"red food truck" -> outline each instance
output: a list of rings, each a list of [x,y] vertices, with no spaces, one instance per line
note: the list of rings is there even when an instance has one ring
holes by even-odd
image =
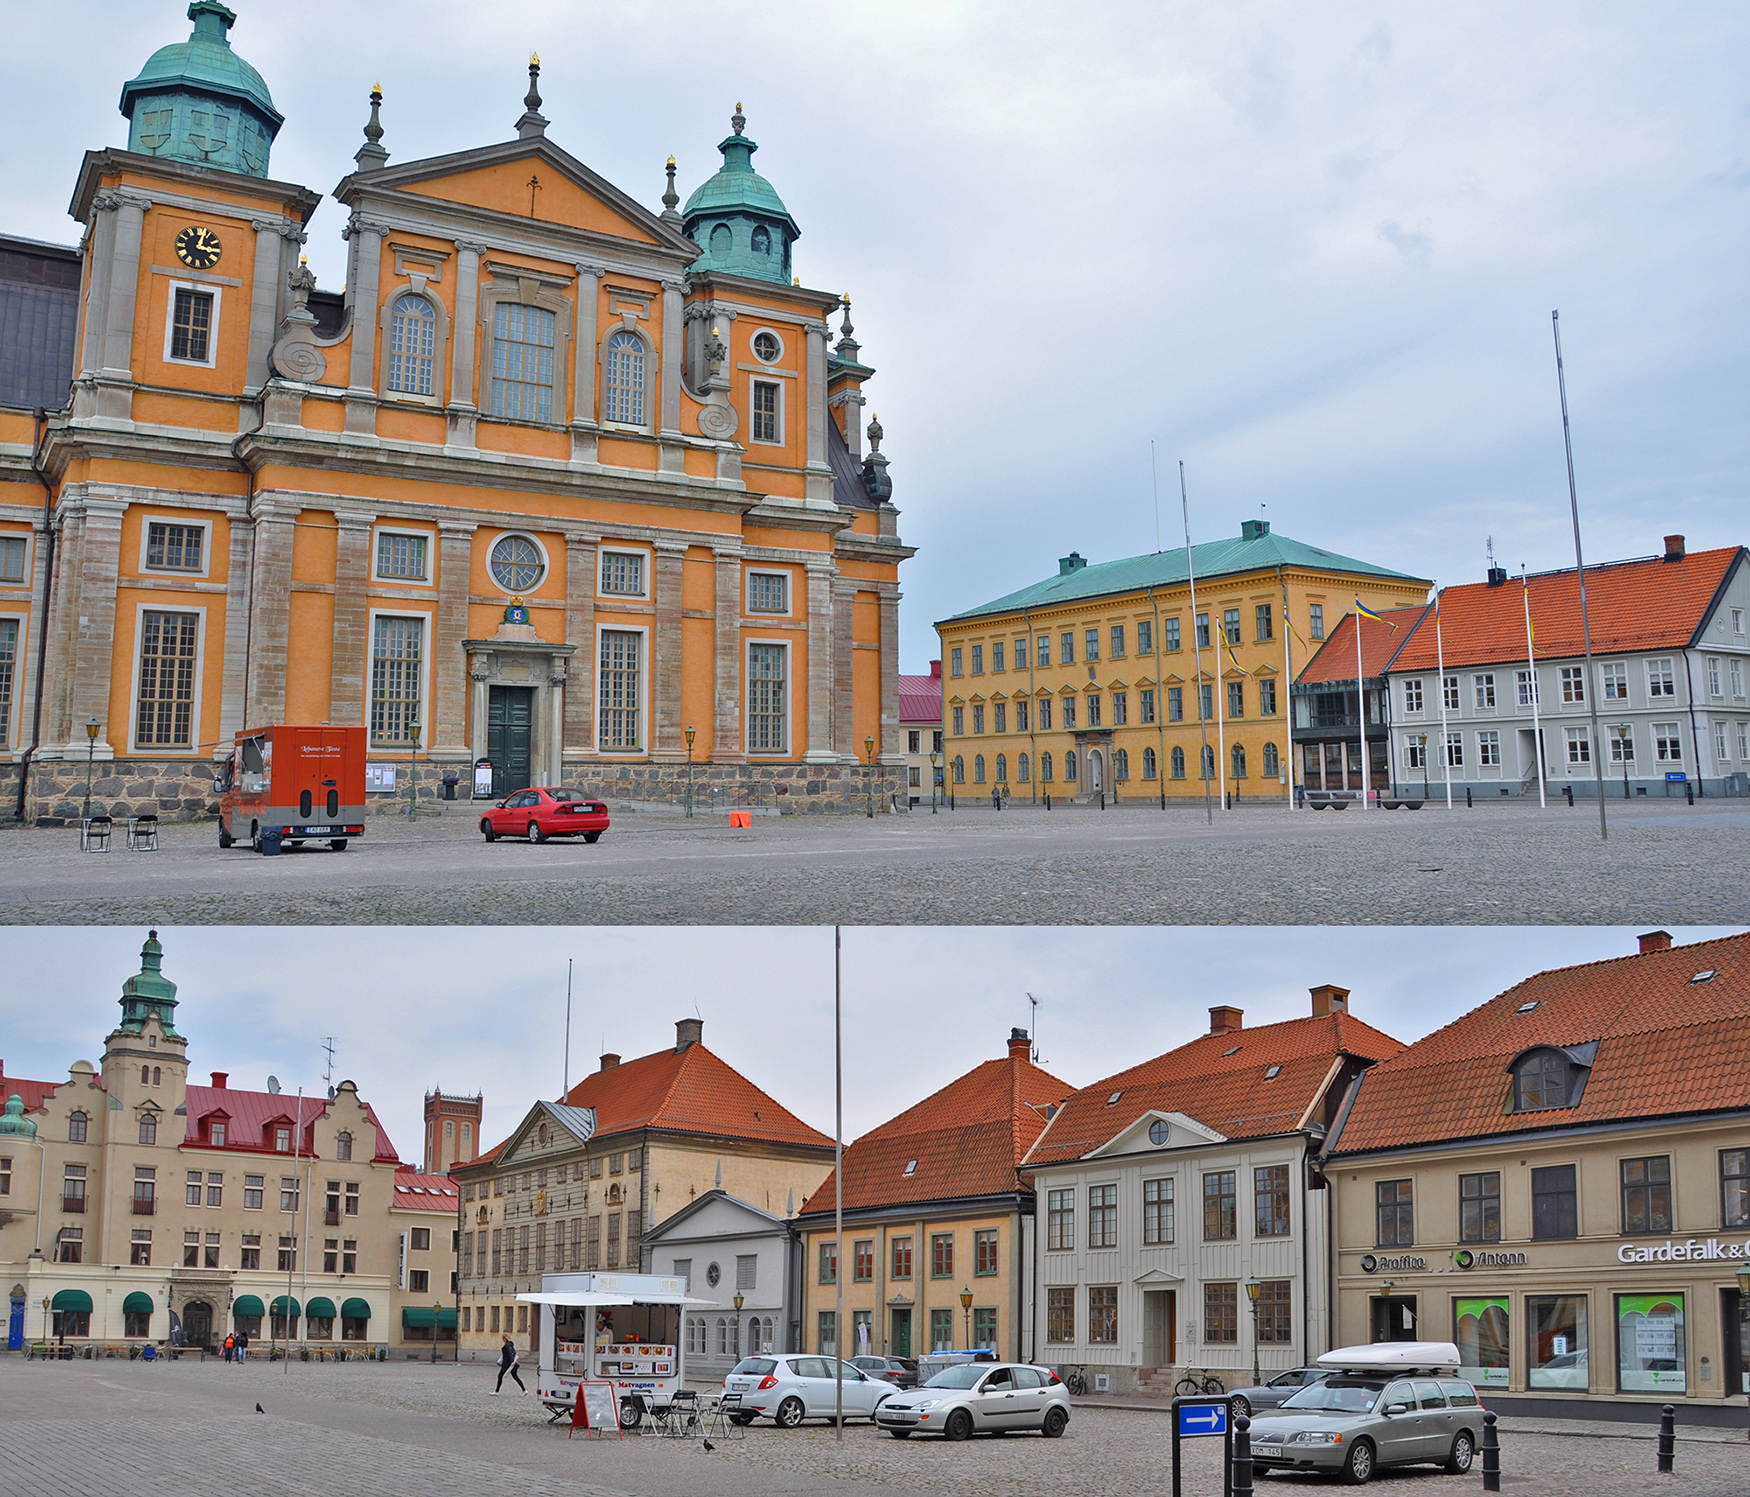
[[[278,851],[283,842],[297,847],[305,840],[326,840],[334,851],[344,850],[350,837],[362,835],[365,806],[366,739],[364,727],[310,727],[280,725],[238,732],[229,768],[222,772],[216,787],[220,795],[219,842],[223,849],[243,842],[262,852]]]

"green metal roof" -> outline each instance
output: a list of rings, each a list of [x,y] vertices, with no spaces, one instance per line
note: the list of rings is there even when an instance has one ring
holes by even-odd
[[[135,1314],[151,1314],[155,1308],[153,1300],[149,1294],[139,1291],[135,1291],[128,1294],[124,1300],[122,1308],[124,1313]]]
[[[24,1116],[24,1106],[21,1096],[14,1094],[8,1099],[0,1116],[0,1136],[14,1136],[34,1138],[38,1127],[34,1121]]]
[[[67,1312],[91,1312],[93,1305],[91,1297],[86,1291],[78,1289],[63,1289],[54,1295],[51,1306],[54,1311]]]
[[[1189,576],[1186,548],[1095,564],[1082,563],[1049,578],[942,621],[951,622],[1160,587],[1185,584]],[[1320,570],[1407,582],[1427,581],[1297,541],[1271,531],[1266,521],[1243,521],[1241,536],[1198,544],[1191,549],[1197,581],[1285,567]]]
[[[306,1309],[308,1317],[334,1319],[337,1312],[332,1300],[322,1295],[311,1299],[308,1303]]]
[[[689,269],[695,273],[718,272],[790,284],[790,246],[801,232],[771,184],[751,168],[751,155],[759,147],[741,132],[745,122],[739,106],[732,120],[733,132],[718,145],[725,164],[689,197],[683,210],[683,231],[701,247],[702,253]],[[755,233],[763,228],[767,246],[763,251],[756,248]]]
[[[161,973],[162,949],[155,930],[151,930],[141,952],[142,970],[123,984],[121,1002],[123,1009],[122,1028],[138,1034],[149,1017],[157,1017],[167,1035],[175,1035],[174,1020],[177,985]]]
[[[240,1317],[252,1316],[261,1317],[265,1312],[262,1300],[255,1295],[246,1294],[237,1297],[232,1304],[233,1315]]]
[[[371,1315],[371,1308],[369,1302],[361,1298],[353,1297],[345,1300],[342,1306],[341,1313],[343,1318],[352,1319],[369,1319]]]

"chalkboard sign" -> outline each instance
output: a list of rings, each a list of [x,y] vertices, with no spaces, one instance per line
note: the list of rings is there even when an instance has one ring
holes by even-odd
[[[593,1431],[619,1430],[619,1415],[617,1395],[613,1383],[604,1381],[584,1381],[577,1384],[573,1423],[574,1428],[580,1425]]]

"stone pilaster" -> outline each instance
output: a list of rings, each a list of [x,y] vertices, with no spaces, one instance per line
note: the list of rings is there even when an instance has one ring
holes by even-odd
[[[742,725],[742,661],[741,632],[743,573],[743,554],[740,546],[718,546],[713,552],[715,570],[713,659],[714,711],[711,757],[718,763],[742,763],[746,759]]]
[[[86,245],[87,260],[86,291],[78,375],[81,379],[94,375],[102,368],[105,348],[108,291],[113,268],[116,212],[121,202],[113,191],[105,190],[93,195],[93,218]]]
[[[660,372],[661,410],[658,425],[658,471],[664,473],[680,474],[684,472],[684,440],[681,428],[681,379],[685,330],[683,297],[684,282],[664,279],[662,283],[662,301],[663,317]]]
[[[806,439],[805,494],[810,503],[833,503],[833,480],[827,454],[826,424],[828,420],[826,378],[827,352],[827,325],[823,321],[808,323],[806,331],[806,366],[804,398],[806,402]]]
[[[834,580],[837,570],[829,558],[807,563],[807,663],[808,677],[807,744],[804,757],[808,762],[827,763],[836,760],[833,739],[834,661]]]
[[[375,436],[376,397],[375,362],[382,242],[387,227],[354,215],[347,229],[352,242],[351,330],[351,357],[345,406],[345,433],[355,436]]]
[[[859,762],[863,759],[862,745],[855,742],[854,691],[854,635],[855,600],[859,585],[856,579],[839,576],[834,578],[832,617],[832,636],[834,645],[832,706],[833,744],[840,756]]]
[[[60,745],[70,739],[76,650],[76,628],[82,603],[80,587],[85,518],[82,494],[64,492],[55,507],[54,521],[59,533],[55,562],[56,582],[51,602],[45,671],[45,720],[41,740],[47,745]]]
[[[598,344],[597,319],[601,280],[607,271],[603,265],[577,261],[576,314],[574,346],[572,440],[571,462],[592,465],[597,462],[597,390]],[[567,729],[567,744],[577,742]]]
[[[683,631],[682,581],[686,545],[680,542],[656,542],[655,585],[655,611],[651,707],[651,756],[657,760],[685,759],[685,747],[682,735],[681,700]]]
[[[431,663],[434,722],[431,757],[460,757],[469,752],[466,731],[466,654],[464,642],[468,636],[468,602],[474,525],[456,522],[439,522],[438,596]]]
[[[35,701],[39,642],[46,638],[45,631],[49,626],[43,605],[46,596],[50,561],[49,537],[53,527],[53,521],[39,518],[33,523],[34,541],[31,552],[33,559],[30,600],[22,657],[17,663],[13,702],[15,731],[13,740],[21,747],[34,747],[38,740],[33,736],[33,728],[40,734],[41,723],[33,723],[30,704]]]
[[[446,445],[465,448],[474,448],[477,405],[475,395],[478,325],[478,291],[480,258],[486,246],[457,239],[456,304],[452,327]]]
[[[340,726],[365,726],[365,674],[369,648],[369,589],[371,570],[371,533],[376,516],[368,512],[338,509],[334,512],[338,527],[332,629],[331,682],[329,720]]]
[[[903,755],[903,743],[899,731],[898,675],[899,671],[899,622],[898,607],[901,595],[897,584],[882,582],[875,584],[879,599],[880,643],[879,669],[880,689],[877,757],[884,762],[888,754]]]
[[[133,331],[142,248],[144,212],[150,201],[137,193],[118,192],[108,291],[105,308],[103,375],[110,379],[130,380]]]
[[[565,696],[563,740],[564,752],[579,754],[588,752],[594,742],[593,693],[596,660],[595,615],[596,572],[599,534],[567,531],[565,535],[566,553],[566,642],[577,647],[571,661]]]
[[[489,683],[491,671],[491,656],[489,652],[470,652],[467,658],[468,680],[471,701],[470,726],[470,756],[472,762],[486,757],[488,733]]]
[[[245,373],[245,394],[253,395],[269,379],[268,355],[278,334],[280,289],[287,274],[282,259],[286,245],[283,219],[252,219],[255,236],[254,263],[249,311],[249,337]]]
[[[118,708],[122,715],[120,721],[111,721],[115,626],[122,520],[128,502],[118,496],[89,494],[83,498],[84,521],[79,555],[77,628],[73,653],[73,681],[65,753],[85,758],[89,749],[85,725],[92,716],[100,722],[96,745],[97,758],[113,757],[113,744],[126,742],[127,687],[123,688]]]
[[[285,709],[290,585],[295,521],[299,510],[296,503],[258,492],[251,507],[255,536],[254,577],[251,600],[245,706],[246,726],[283,721]],[[336,712],[331,720],[347,722]]]
[[[224,501],[230,535],[227,555],[224,647],[219,735],[212,752],[215,759],[229,756],[236,733],[255,725],[243,721],[247,661],[253,531],[246,498],[240,496]]]

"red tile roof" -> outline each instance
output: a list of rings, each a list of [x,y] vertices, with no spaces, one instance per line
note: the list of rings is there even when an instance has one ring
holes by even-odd
[[[1593,654],[1682,647],[1694,641],[1732,568],[1747,554],[1741,546],[1687,554],[1671,562],[1658,557],[1586,567],[1586,592]],[[1517,577],[1500,586],[1470,584],[1444,589],[1440,595],[1440,638],[1447,667],[1522,661],[1526,654],[1524,592]],[[1537,657],[1557,658],[1583,655],[1578,581],[1574,568],[1530,576],[1527,581]],[[1394,671],[1436,668],[1436,634],[1431,620],[1396,660]]]
[[[1747,934],[1539,973],[1413,1045],[1367,1074],[1332,1149],[1341,1154],[1416,1144],[1750,1106],[1750,940]],[[1510,1062],[1540,1043],[1568,1048],[1594,1041],[1598,1046],[1580,1102],[1574,1107],[1514,1115],[1510,1111]],[[1709,969],[1716,975],[1699,983],[1694,977]]]
[[[4,1062],[0,1060],[0,1106],[13,1095],[19,1096],[27,1113],[42,1108],[55,1090],[68,1083],[38,1081],[4,1075]]]
[[[850,1210],[1010,1193],[1019,1189],[1018,1166],[1046,1126],[1046,1109],[1070,1094],[1072,1088],[1018,1053],[985,1062],[854,1142],[844,1152],[845,1208]],[[831,1174],[803,1206],[803,1213],[835,1210],[835,1176]]]
[[[184,1145],[211,1148],[202,1135],[201,1120],[222,1111],[228,1119],[224,1151],[274,1153],[265,1129],[280,1120],[296,1129],[300,1102],[296,1095],[190,1085],[186,1087],[187,1115]],[[315,1122],[325,1114],[328,1104],[323,1098],[302,1098],[303,1134],[297,1145],[305,1154],[312,1152]],[[396,1163],[399,1158],[372,1108],[365,1103],[365,1113],[376,1134],[372,1163]]]
[[[1401,1052],[1402,1043],[1343,1012],[1207,1035],[1079,1091],[1065,1103],[1025,1162],[1029,1168],[1084,1158],[1149,1111],[1179,1111],[1230,1139],[1267,1136],[1293,1130],[1314,1104],[1340,1055],[1374,1063]],[[1280,1066],[1277,1077],[1265,1079],[1269,1067]],[[1117,1103],[1108,1103],[1114,1092],[1121,1094]]]
[[[901,723],[925,723],[939,726],[942,719],[942,679],[938,676],[914,676],[900,675],[898,679],[899,707],[899,719]]]
[[[447,1175],[424,1173],[405,1166],[395,1172],[393,1210],[414,1210],[455,1215],[459,1201],[458,1187]]]
[[[572,1088],[564,1100],[570,1105],[595,1109],[598,1137],[644,1127],[696,1134],[830,1149],[833,1141],[792,1114],[699,1042],[683,1050],[667,1049],[592,1073]]]
[[[1432,609],[1425,605],[1384,611],[1378,620],[1351,613],[1344,616],[1297,678],[1303,684],[1355,680],[1356,660],[1355,630],[1359,623],[1361,635],[1361,663],[1364,680],[1381,676],[1405,648]]]

